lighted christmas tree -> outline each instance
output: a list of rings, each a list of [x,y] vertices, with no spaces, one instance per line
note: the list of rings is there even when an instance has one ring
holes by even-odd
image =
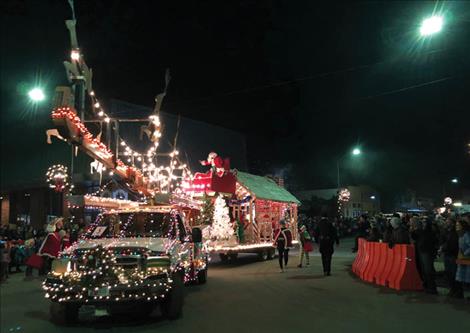
[[[215,200],[213,221],[210,232],[212,240],[228,240],[234,235],[234,231],[229,215],[229,210],[223,197],[219,195]]]

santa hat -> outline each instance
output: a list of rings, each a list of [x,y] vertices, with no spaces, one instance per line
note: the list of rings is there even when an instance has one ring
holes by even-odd
[[[402,221],[401,220],[399,217],[392,217],[390,221],[391,226],[395,229],[396,229],[400,226]]]

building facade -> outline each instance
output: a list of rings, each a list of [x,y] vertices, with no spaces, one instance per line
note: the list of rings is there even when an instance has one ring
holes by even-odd
[[[374,215],[381,212],[380,197],[377,191],[371,187],[366,185],[362,185],[358,186],[347,186],[343,188],[348,190],[350,194],[349,200],[341,203],[341,212],[344,217],[351,218],[355,218],[363,214]],[[296,196],[302,203],[301,209],[305,212],[313,208],[313,206],[320,202],[320,206],[324,206],[319,210],[328,211],[332,211],[326,206],[331,205],[335,205],[337,208],[337,202],[338,188],[329,188],[327,189],[319,189],[294,192]]]

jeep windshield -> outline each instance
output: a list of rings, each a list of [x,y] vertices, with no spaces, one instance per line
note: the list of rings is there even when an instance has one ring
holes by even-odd
[[[98,217],[96,222],[87,234],[87,238],[98,239],[96,238],[137,237],[168,237],[171,232],[171,219],[169,213],[155,212],[140,212],[138,213],[127,213],[105,214]]]

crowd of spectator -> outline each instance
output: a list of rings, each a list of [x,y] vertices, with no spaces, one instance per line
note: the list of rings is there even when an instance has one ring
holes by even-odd
[[[405,215],[394,214],[391,218],[378,220],[374,218],[370,219],[366,216],[360,216],[358,223],[358,231],[353,252],[357,251],[357,238],[362,237],[370,241],[386,242],[391,249],[396,244],[413,244],[415,249],[416,264],[426,293],[437,295],[435,262],[440,256],[444,264],[444,270],[449,289],[448,296],[458,298],[464,298],[463,285],[470,283],[470,214],[460,216],[456,215],[433,216]]]
[[[464,284],[470,284],[470,214],[459,215],[451,214],[427,216],[412,214],[400,214],[396,213],[390,216],[380,215],[372,217],[363,215],[355,219],[349,219],[337,218],[333,219],[333,225],[337,228],[338,237],[355,236],[355,244],[351,251],[356,252],[358,249],[358,238],[364,238],[369,241],[384,242],[391,248],[396,244],[413,244],[415,249],[416,264],[426,293],[437,294],[435,261],[441,259],[444,265],[444,274],[449,288],[448,297],[464,298]],[[300,216],[300,225],[305,225],[308,231],[313,235],[321,217],[312,217]]]
[[[31,266],[26,265],[27,261],[33,254],[37,254],[51,230],[49,230],[51,224],[44,224],[43,228],[35,229],[30,226],[0,225],[0,282],[6,281],[11,273],[22,273],[24,268],[26,277],[31,277],[33,272]],[[62,223],[54,226],[57,233],[60,237],[61,243],[61,248],[77,240],[80,232],[83,232],[83,227],[79,228],[80,224],[74,225],[67,223]],[[39,269],[38,275],[42,275],[46,274],[50,261],[45,260],[45,265]]]

